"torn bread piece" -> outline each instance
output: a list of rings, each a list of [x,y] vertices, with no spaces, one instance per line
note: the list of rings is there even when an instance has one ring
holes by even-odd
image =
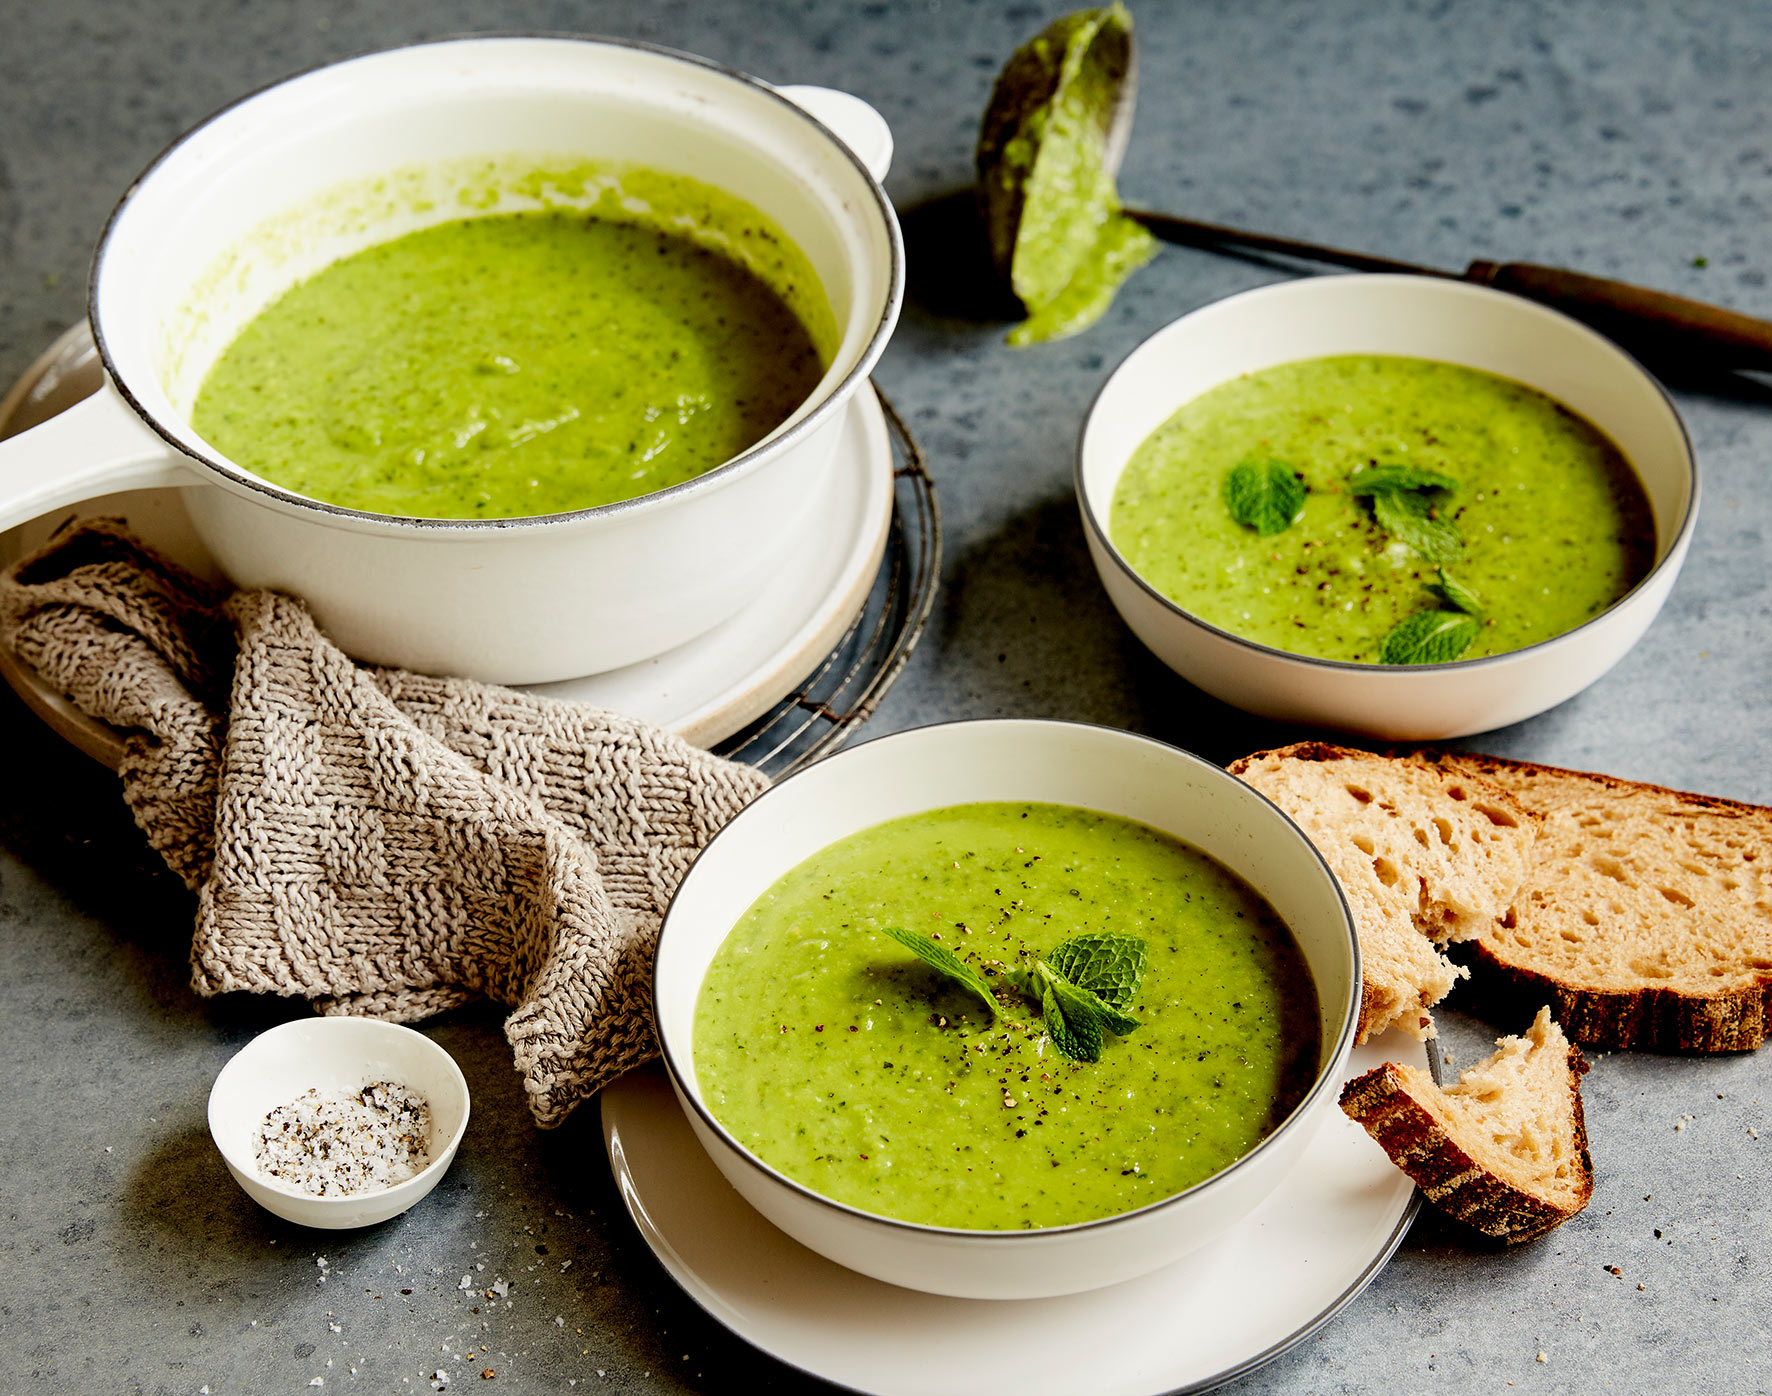
[[[1503,1036],[1493,1054],[1464,1073],[1453,1087],[1442,1090],[1419,1068],[1389,1062],[1345,1084],[1339,1101],[1344,1112],[1361,1124],[1437,1208],[1487,1234],[1512,1244],[1536,1238],[1583,1210],[1592,1196],[1593,1177],[1580,1092],[1580,1078],[1589,1065],[1544,1008],[1524,1036]]]
[[[1429,758],[1442,768],[1498,784],[1544,817],[1531,877],[1498,922],[1476,938],[1475,983],[1509,1012],[1548,1002],[1572,1039],[1604,1047],[1705,1052],[1752,1050],[1764,1043],[1772,1013],[1772,810],[1593,774],[1462,753],[1443,753]]]
[[[1436,946],[1479,935],[1504,911],[1529,872],[1538,818],[1500,787],[1476,775],[1413,758],[1390,758],[1325,743],[1307,742],[1242,758],[1227,768],[1291,815],[1321,852],[1347,896],[1360,941],[1364,979],[1358,1042],[1394,1025],[1420,1039],[1433,1035],[1427,1009],[1444,997],[1466,971],[1448,961]]]

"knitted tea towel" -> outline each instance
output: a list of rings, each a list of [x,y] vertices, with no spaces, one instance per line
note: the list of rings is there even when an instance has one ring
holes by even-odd
[[[0,576],[0,640],[88,714],[125,732],[123,795],[152,845],[198,895],[192,979],[199,994],[247,990],[308,997],[320,1011],[413,1021],[482,993],[514,1010],[504,1025],[537,1122],[550,1127],[616,1075],[656,1054],[649,983],[657,930],[671,894],[707,838],[768,784],[756,770],[716,758],[668,734],[610,713],[478,683],[357,666],[322,635],[300,602],[270,592],[219,593],[131,537],[117,520],[91,520]]]

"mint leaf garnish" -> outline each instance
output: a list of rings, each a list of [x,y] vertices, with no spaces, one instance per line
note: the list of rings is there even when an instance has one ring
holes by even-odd
[[[1442,496],[1458,488],[1456,479],[1437,471],[1402,465],[1378,465],[1364,468],[1348,476],[1347,487],[1351,495],[1370,498],[1375,523],[1422,557],[1441,566],[1459,560],[1463,542],[1455,525],[1441,514]]]
[[[945,947],[928,938],[899,927],[889,926],[881,928],[884,933],[919,956],[925,963],[970,991],[986,1004],[994,1019],[998,1010],[997,1002],[984,978]]]
[[[1442,565],[1458,561],[1462,551],[1462,540],[1455,525],[1436,516],[1434,503],[1418,491],[1388,490],[1372,495],[1375,522],[1408,547],[1429,561]]]
[[[1120,1036],[1127,1035],[1139,1026],[1139,1021],[1120,1008],[1108,1003],[1095,994],[1054,973],[1042,963],[1042,967],[1051,986],[1068,1013],[1075,1015],[1087,1014],[1093,1016],[1101,1027]]]
[[[1482,612],[1482,601],[1475,592],[1449,575],[1443,567],[1438,570],[1438,582],[1426,585],[1426,590],[1451,609],[1474,616],[1480,616]]]
[[[1296,521],[1303,511],[1307,490],[1299,476],[1281,460],[1273,459],[1263,462],[1248,457],[1234,467],[1225,478],[1224,491],[1225,503],[1236,523],[1252,528],[1261,536],[1269,536],[1283,531]]]
[[[1373,496],[1381,493],[1430,489],[1457,490],[1457,480],[1442,473],[1411,466],[1397,465],[1380,465],[1363,468],[1350,476],[1348,482],[1349,493],[1358,496]]]
[[[1128,1012],[1146,965],[1146,943],[1138,938],[1096,933],[1066,941],[1051,952],[1051,959],[1036,962],[1033,977],[1040,986],[1040,997],[1049,1033],[1061,1054],[1076,1060],[1097,1061],[1103,1032],[1126,1036],[1140,1025]]]
[[[1147,963],[1147,942],[1135,937],[1102,933],[1075,937],[1054,948],[1047,960],[1036,960],[1026,969],[1013,965],[996,967],[1002,982],[1039,1003],[1049,1037],[1060,1054],[1072,1060],[1091,1063],[1099,1060],[1105,1033],[1126,1036],[1140,1025],[1129,1012]],[[980,973],[938,942],[900,927],[886,927],[882,931],[922,959],[925,963],[981,998],[996,1017],[1001,1010],[991,989]]]
[[[1405,619],[1386,636],[1381,647],[1380,662],[1389,665],[1405,665],[1446,663],[1458,659],[1472,644],[1481,630],[1482,622],[1478,616],[1460,611],[1435,610],[1417,613]]]
[[[1057,974],[1116,1009],[1129,1009],[1147,964],[1147,943],[1139,938],[1106,933],[1097,933],[1072,938],[1055,947],[1045,958],[1045,963]]]
[[[1048,1033],[1058,1051],[1071,1060],[1090,1063],[1099,1061],[1102,1045],[1101,1020],[1085,1005],[1068,1001],[1059,992],[1057,985],[1065,982],[1054,977],[1045,984],[1041,999],[1043,1016]]]

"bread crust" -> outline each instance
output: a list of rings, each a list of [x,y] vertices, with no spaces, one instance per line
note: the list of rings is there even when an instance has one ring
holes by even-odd
[[[1242,757],[1226,769],[1276,802],[1297,822],[1323,855],[1346,894],[1359,936],[1365,969],[1357,1040],[1362,1042],[1394,1025],[1415,1037],[1432,1037],[1431,1009],[1466,972],[1439,953],[1445,942],[1478,936],[1505,907],[1529,869],[1527,854],[1537,835],[1538,817],[1499,785],[1463,771],[1449,771],[1321,741],[1306,741]]]
[[[1529,960],[1527,952],[1492,932],[1476,940],[1470,993],[1485,1015],[1508,1021],[1548,1002],[1570,1038],[1596,1047],[1674,1052],[1713,1053],[1755,1050],[1764,1044],[1772,1016],[1772,968],[1741,967],[1753,982],[1709,988],[1647,984],[1627,989],[1589,984]],[[1772,863],[1772,809],[1594,773],[1472,753],[1420,749],[1407,757],[1470,773],[1501,783],[1525,803],[1531,798],[1512,782],[1536,778],[1581,784],[1622,803],[1639,805],[1647,801],[1666,809],[1736,823],[1764,847],[1767,860]],[[1547,879],[1557,878],[1554,853],[1540,865]],[[1765,934],[1766,950],[1772,955],[1772,924]],[[1520,901],[1528,901],[1532,888],[1521,888]]]
[[[1467,991],[1472,1008],[1491,1020],[1511,1021],[1536,1004],[1547,1003],[1572,1039],[1598,1048],[1704,1054],[1753,1051],[1764,1045],[1772,1009],[1772,982],[1710,994],[1652,987],[1626,991],[1600,989],[1568,982],[1549,973],[1505,961],[1484,941],[1477,941],[1473,957],[1474,976]]]
[[[1578,1152],[1578,1186],[1573,1201],[1564,1203],[1520,1187],[1485,1168],[1455,1139],[1416,1092],[1416,1084],[1401,1065],[1388,1062],[1346,1083],[1340,1097],[1340,1107],[1375,1139],[1401,1170],[1413,1179],[1436,1208],[1490,1236],[1512,1245],[1538,1238],[1581,1211],[1592,1197],[1593,1175],[1579,1085],[1580,1076],[1590,1068],[1578,1046],[1567,1044],[1567,1063],[1573,1130]]]

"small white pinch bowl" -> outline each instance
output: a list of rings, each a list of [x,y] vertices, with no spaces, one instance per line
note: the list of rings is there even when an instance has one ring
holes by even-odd
[[[1052,721],[996,720],[944,724],[900,732],[847,750],[783,781],[747,807],[709,843],[682,883],[662,925],[656,965],[655,1008],[665,1066],[694,1133],[724,1177],[765,1217],[805,1246],[855,1271],[910,1289],[969,1298],[1026,1299],[1085,1291],[1152,1272],[1211,1240],[1258,1205],[1303,1158],[1338,1093],[1356,1026],[1361,980],[1359,951],[1346,901],[1320,855],[1291,821],[1266,799],[1207,761],[1153,740],[1111,729]],[[978,800],[1052,802],[1094,809],[1141,821],[1191,843],[1243,877],[1270,902],[1292,930],[1314,977],[1322,1046],[1318,1077],[1293,1113],[1251,1152],[1212,1178],[1158,1202],[1098,1221],[1031,1231],[964,1230],[904,1222],[836,1202],[783,1175],[746,1150],[713,1115],[701,1096],[694,1064],[694,1009],[708,963],[742,913],[780,876],[833,841],[892,818]]]
[[[428,1194],[444,1176],[462,1140],[470,1113],[467,1083],[451,1055],[419,1032],[396,1024],[366,1018],[316,1017],[284,1023],[257,1036],[229,1061],[217,1077],[208,1100],[209,1131],[231,1174],[252,1199],[282,1219],[313,1228],[342,1229],[374,1225],[406,1211]],[[310,1090],[351,1092],[383,1079],[403,1085],[425,1098],[431,1111],[431,1162],[416,1175],[389,1188],[351,1195],[316,1197],[263,1175],[254,1161],[256,1131],[270,1112]]]
[[[1509,294],[1456,281],[1397,275],[1320,276],[1262,287],[1212,303],[1175,321],[1144,342],[1109,376],[1086,417],[1076,458],[1075,485],[1090,554],[1112,602],[1135,634],[1172,670],[1215,697],[1263,717],[1402,741],[1432,741],[1467,735],[1519,722],[1570,698],[1604,675],[1641,637],[1665,601],[1691,544],[1699,498],[1699,472],[1688,435],[1666,391],[1639,363],[1610,340],[1557,311]],[[1292,361],[1339,354],[1399,355],[1455,363],[1537,387],[1610,435],[1635,469],[1649,499],[1657,533],[1656,558],[1647,576],[1613,607],[1571,631],[1520,650],[1443,665],[1390,666],[1332,661],[1293,654],[1250,641],[1201,620],[1145,582],[1112,542],[1108,528],[1115,489],[1131,457],[1147,436],[1190,400],[1238,376]]]

